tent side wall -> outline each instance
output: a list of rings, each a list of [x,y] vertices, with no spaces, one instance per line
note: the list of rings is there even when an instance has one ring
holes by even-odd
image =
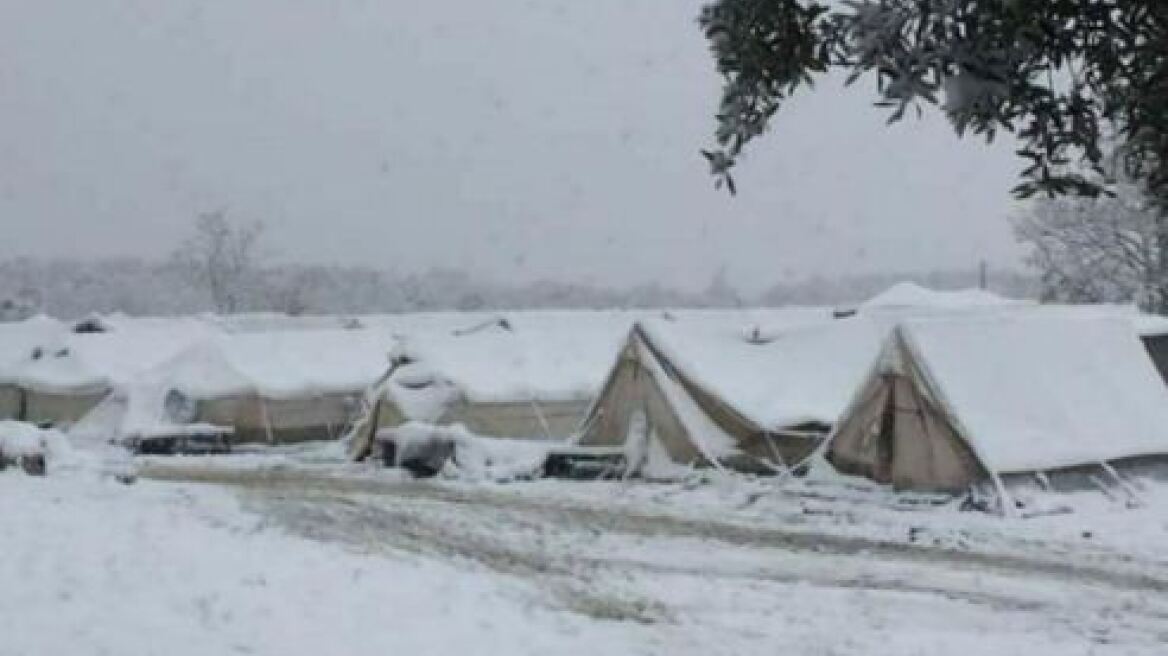
[[[462,400],[449,407],[440,419],[439,424],[463,424],[472,433],[483,436],[523,438],[530,439],[564,439],[572,434],[588,410],[589,404],[588,400],[478,402]]]
[[[685,426],[673,410],[666,397],[651,374],[639,361],[639,355],[634,336],[624,347],[615,367],[583,425],[583,432],[579,440],[580,445],[617,446],[625,444],[633,416],[642,411],[652,431],[673,461],[684,464],[704,462]]]
[[[1099,491],[1101,487],[1112,483],[1114,479],[1100,462],[1041,470],[1041,478],[1035,471],[1008,472],[1000,474],[1003,485],[1008,489],[1048,489],[1054,492],[1068,492]],[[1136,456],[1108,461],[1107,465],[1126,478],[1151,479],[1162,482],[1168,482],[1168,454]]]
[[[353,393],[335,393],[308,397],[273,400],[253,395],[205,400],[198,403],[197,421],[234,428],[233,441],[243,443],[285,443],[337,438],[348,422],[354,408]]]
[[[0,386],[0,420],[11,419],[22,419],[22,392],[20,388],[14,385],[4,384]]]
[[[78,421],[99,404],[108,395],[108,390],[99,390],[81,391],[69,393],[49,392],[27,389],[22,389],[24,396],[24,413],[23,420],[34,424],[60,426],[70,425]]]
[[[827,448],[826,455],[829,462],[841,473],[865,477],[881,483],[890,483],[888,441],[881,439],[881,432],[888,429],[881,424],[887,420],[886,412],[891,386],[886,377],[874,372],[864,383],[857,399],[852,406],[838,422]]]

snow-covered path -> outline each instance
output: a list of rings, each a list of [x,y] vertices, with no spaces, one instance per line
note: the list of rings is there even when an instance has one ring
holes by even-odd
[[[281,470],[171,469],[153,472],[169,480],[126,486],[93,478],[0,476],[0,498],[10,507],[0,539],[0,615],[6,619],[0,654],[416,653],[809,654],[1161,654],[1168,643],[1168,574],[1157,563],[1132,559],[1044,557],[1039,549],[1000,554],[901,544],[830,531],[794,530],[780,522],[745,523],[734,517],[628,508],[550,492],[549,486],[468,486]]]

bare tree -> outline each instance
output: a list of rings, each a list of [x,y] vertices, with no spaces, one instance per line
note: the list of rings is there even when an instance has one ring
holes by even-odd
[[[190,281],[206,290],[216,311],[226,313],[238,312],[244,309],[250,287],[256,278],[259,256],[258,245],[262,230],[261,223],[252,223],[241,226],[233,225],[223,210],[201,214],[196,218],[193,235],[181,244],[173,256]]]
[[[1168,313],[1168,278],[1158,237],[1160,214],[1154,204],[1135,185],[1120,185],[1114,196],[1045,198],[1033,200],[1026,214],[1016,217],[1013,222],[1017,239],[1031,249],[1026,261],[1040,272],[1044,299],[1065,302],[1137,302],[1143,309],[1160,313]]]

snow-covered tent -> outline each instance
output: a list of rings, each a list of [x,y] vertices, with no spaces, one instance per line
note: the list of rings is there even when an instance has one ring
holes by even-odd
[[[632,447],[638,440],[663,449],[675,463],[724,466],[751,471],[770,471],[802,462],[812,453],[859,383],[882,343],[882,323],[861,317],[833,320],[827,311],[771,317],[778,324],[767,329],[733,327],[726,321],[648,321],[637,324],[630,334],[581,428],[578,444]]]
[[[395,325],[409,332],[401,347],[413,360],[377,390],[369,423],[362,426],[350,448],[358,456],[367,452],[376,431],[414,421],[438,425],[460,425],[474,435],[526,439],[566,439],[575,431],[604,379],[607,363],[629,325],[630,318],[624,313],[545,312],[517,313],[479,317],[470,323],[467,316],[417,316],[415,325]]]
[[[141,374],[210,331],[209,327],[197,326],[195,330],[185,329],[177,323],[148,327],[136,327],[101,333],[71,333],[63,328],[48,330],[17,360],[0,372],[0,385],[17,399],[15,418],[37,424],[70,425],[85,415],[113,390],[134,380]]]
[[[58,321],[44,315],[37,315],[22,321],[0,323],[0,420],[19,418],[23,413],[24,398],[19,386],[15,384],[15,369],[23,365],[42,344],[60,342],[68,330],[66,326]]]
[[[184,426],[232,428],[234,441],[277,443],[337,438],[351,420],[362,393],[381,375],[387,365],[386,356],[394,348],[395,337],[377,330],[294,330],[276,332],[221,335],[196,343],[142,376],[135,385],[127,387],[117,401],[119,409],[107,412],[115,424],[106,430],[118,437],[139,436],[152,432],[174,433]]]
[[[985,290],[975,288],[956,290],[933,290],[911,282],[900,282],[860,304],[859,312],[897,312],[917,310],[972,310],[1001,308],[1011,306],[1025,306],[1031,303],[1006,298]]]
[[[1128,317],[1098,312],[1035,309],[1020,312],[909,319],[901,322],[887,339],[878,358],[830,436],[825,456],[838,470],[908,489],[956,491],[984,481],[1005,495],[1004,481],[1018,474],[1048,484],[1058,472],[1086,466],[1109,470],[1107,463],[1168,454],[1168,392],[1140,345]]]

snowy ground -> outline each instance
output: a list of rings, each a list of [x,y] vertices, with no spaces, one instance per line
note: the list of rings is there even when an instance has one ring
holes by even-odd
[[[683,484],[533,482],[508,484],[405,480],[396,472],[272,455],[147,461],[141,481],[128,486],[84,468],[39,479],[8,471],[0,474],[4,529],[0,533],[0,654],[527,654],[938,654],[1164,654],[1168,642],[1168,501],[1149,492],[1146,507],[1127,510],[1106,505],[1070,514],[1012,521],[944,508],[907,509],[859,487],[829,483],[775,483],[722,475]]]

